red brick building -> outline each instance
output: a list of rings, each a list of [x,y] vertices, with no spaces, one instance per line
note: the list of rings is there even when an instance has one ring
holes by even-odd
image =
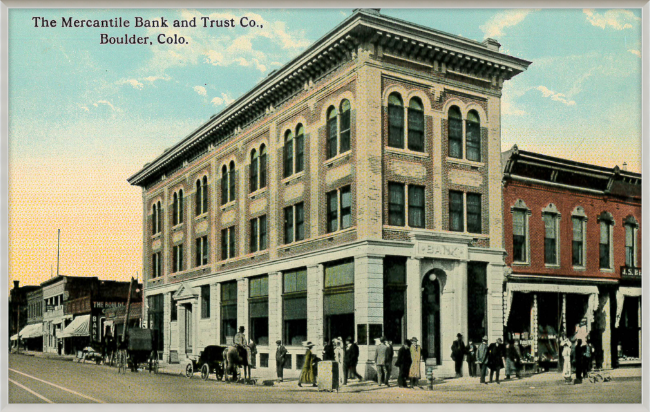
[[[558,340],[564,332],[571,338],[577,331],[588,335],[596,351],[596,364],[608,367],[641,361],[641,253],[641,175],[615,167],[607,168],[520,150],[515,146],[503,154],[504,180],[504,245],[507,252],[506,263],[511,269],[506,277],[504,292],[504,331],[509,339],[519,339],[532,360],[536,360],[542,366],[554,366],[558,361]]]

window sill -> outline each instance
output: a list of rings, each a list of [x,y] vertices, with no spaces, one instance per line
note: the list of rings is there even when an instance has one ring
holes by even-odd
[[[220,211],[223,212],[232,207],[236,204],[236,200],[232,200],[227,203],[220,206]]]
[[[184,223],[182,222],[172,227],[171,230],[172,232],[176,232],[182,230],[184,225]]]
[[[341,230],[334,232],[324,234],[313,238],[309,238],[298,241],[295,241],[291,243],[276,246],[278,251],[287,252],[292,248],[296,246],[302,246],[302,245],[318,241],[327,238],[332,238],[338,235],[354,231],[358,228],[355,226],[351,226],[351,227]]]
[[[296,173],[293,174],[287,177],[282,179],[280,183],[283,184],[287,185],[292,182],[298,180],[303,177],[305,172],[303,171]]]
[[[450,157],[448,155],[447,160],[448,162],[453,163],[464,165],[468,165],[476,167],[484,167],[486,163],[482,162],[478,162],[465,159],[461,159]]]
[[[481,239],[489,239],[490,235],[489,234],[477,233],[470,232],[464,231],[457,231],[447,230],[446,232],[450,233],[459,234],[467,236],[470,236]]]
[[[394,147],[386,146],[385,148],[386,152],[392,153],[395,154],[407,155],[416,157],[421,158],[428,158],[429,154],[425,152],[413,151],[414,150],[396,148]]]
[[[612,268],[599,268],[600,272],[609,273],[614,273],[614,269]]]
[[[241,257],[243,259],[254,259],[257,257],[268,253],[268,247],[267,249],[259,250],[255,252],[252,252],[248,254]]]
[[[545,268],[550,269],[560,269],[561,265],[557,264],[546,264],[545,262]]]
[[[586,267],[584,266],[572,266],[573,270],[580,271],[586,271]]]
[[[162,236],[162,232],[159,232],[159,233],[152,235],[151,239],[154,241],[160,239]]]
[[[325,233],[322,237],[328,238],[341,234],[347,233],[352,231],[357,227],[353,226],[351,226],[349,227],[344,229],[340,229],[336,231]]]
[[[337,161],[341,159],[344,159],[350,157],[351,153],[351,149],[347,151],[342,153],[340,153],[335,156],[331,158],[326,160],[324,163],[325,166],[330,166]]]
[[[265,187],[263,188],[258,189],[255,191],[250,193],[248,196],[251,200],[255,199],[258,196],[266,193],[267,189],[267,187]]]
[[[210,317],[205,317],[207,318],[200,318],[199,321],[201,323],[208,323],[212,320],[211,319]]]
[[[208,216],[208,212],[204,212],[196,216],[194,220],[197,221],[203,220],[207,218]]]
[[[512,262],[512,265],[515,266],[530,266],[530,262]]]
[[[426,230],[426,228],[413,227],[407,226],[384,225],[383,225],[384,229],[394,230],[399,231],[405,231],[403,232],[414,230]]]

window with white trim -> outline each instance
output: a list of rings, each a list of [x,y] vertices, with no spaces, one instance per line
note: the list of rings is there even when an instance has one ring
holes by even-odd
[[[542,211],[542,217],[544,225],[544,261],[547,266],[558,266],[560,261],[559,256],[560,246],[559,235],[559,226],[560,214],[555,205],[551,203]]]
[[[304,203],[301,202],[294,205],[284,208],[284,243],[287,244],[297,241],[304,240]]]
[[[266,215],[264,215],[250,220],[250,243],[249,245],[251,253],[264,250],[267,248],[267,220]]]
[[[512,252],[513,263],[522,264],[530,263],[529,257],[530,255],[529,219],[531,212],[523,200],[518,199],[512,207],[511,212],[513,216],[513,254]]]
[[[236,245],[235,230],[235,226],[234,226],[221,230],[221,256],[222,260],[225,260],[236,257]]]
[[[613,257],[612,236],[614,221],[613,216],[608,212],[602,212],[598,219],[600,235],[599,238],[599,268],[609,270],[613,269]]]
[[[456,106],[452,106],[448,112],[448,156],[452,158],[456,158],[460,159],[463,158],[462,129],[463,129],[462,116],[460,109]]]
[[[424,106],[420,98],[416,97],[411,98],[406,109],[401,96],[398,92],[394,92],[389,95],[388,102],[388,146],[401,149],[405,149],[405,144],[404,137],[407,137],[406,147],[411,151],[424,152]]]
[[[304,169],[304,128],[302,124],[298,124],[296,128],[295,138],[293,131],[289,130],[285,131],[283,155],[284,153],[284,170],[283,177],[286,178],[296,173],[302,172]]]
[[[208,236],[206,235],[195,239],[195,265],[196,267],[208,264],[209,249],[208,244]]]
[[[208,211],[208,185],[207,176],[205,176],[201,179],[196,180],[195,208],[195,215],[198,216]]]
[[[351,111],[351,106],[349,100],[345,99],[341,101],[338,111],[334,106],[330,106],[327,111],[326,142],[326,158],[330,159],[341,153],[344,153],[350,150]]]
[[[408,226],[414,228],[425,228],[425,187],[416,185],[406,185],[401,183],[389,182],[388,199],[388,207],[389,211],[388,220],[388,224],[394,226],[406,226],[406,216],[408,216]]]
[[[162,208],[161,201],[159,201],[152,206],[152,235],[156,235],[162,231]]]
[[[351,205],[352,201],[351,194],[351,187],[348,185],[327,193],[327,232],[330,233],[334,232],[340,229],[342,230],[351,226]]]
[[[481,194],[473,193],[467,193],[459,191],[449,191],[449,231],[464,232],[466,227],[468,233],[482,233],[482,198]]]
[[[262,144],[259,150],[253,149],[251,152],[251,161],[249,167],[249,191],[252,193],[262,188],[266,187],[267,176],[266,165],[267,161],[266,154],[266,146]]]
[[[470,110],[468,113],[466,123],[466,154],[467,160],[478,162],[481,162],[481,147],[480,124],[480,119],[478,113],[474,110]]]
[[[574,268],[586,268],[586,243],[585,239],[586,235],[586,223],[587,219],[584,210],[581,206],[577,206],[572,214],[572,264]]]
[[[183,256],[183,244],[173,246],[172,254],[172,273],[178,272],[182,271],[184,267]]]
[[[630,215],[624,219],[625,235],[625,263],[626,267],[636,267],[637,263],[637,243],[638,229],[639,225],[637,221],[634,216]]]
[[[173,198],[173,209],[172,218],[174,226],[183,223],[184,219],[184,202],[183,191],[182,189],[174,193]]]

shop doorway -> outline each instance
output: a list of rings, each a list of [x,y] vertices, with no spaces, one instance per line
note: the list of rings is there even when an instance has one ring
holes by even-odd
[[[423,355],[428,359],[435,358],[438,364],[440,364],[440,290],[440,276],[446,276],[443,270],[436,269],[426,274],[422,282],[422,335],[423,339],[422,346]]]
[[[185,305],[185,349],[186,353],[192,353],[193,344],[192,339],[193,335],[192,312],[192,305],[190,304]]]

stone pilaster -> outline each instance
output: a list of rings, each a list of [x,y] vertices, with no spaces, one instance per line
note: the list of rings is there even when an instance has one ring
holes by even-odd
[[[248,278],[237,279],[238,292],[237,301],[237,332],[240,326],[244,326],[246,329],[245,337],[246,336],[248,340],[248,334],[249,330],[248,325]]]
[[[407,338],[416,337],[422,342],[422,317],[421,313],[422,309],[421,296],[422,298],[421,287],[421,259],[417,258],[409,258],[407,261],[407,272],[406,276],[407,288]]]
[[[324,268],[322,264],[307,266],[307,279],[308,283],[307,300],[307,309],[308,313],[307,328],[307,333],[308,339],[317,345],[322,344],[323,338],[323,294]]]
[[[214,284],[210,284],[210,329],[209,333],[210,339],[211,344],[218,344],[220,337],[218,333],[218,326],[219,326],[221,317],[219,303],[219,287],[217,283],[212,283]]]
[[[278,272],[269,273],[268,295],[269,313],[269,364],[270,366],[275,364],[275,342],[282,339],[282,298],[281,294],[282,290],[282,274]]]
[[[611,341],[613,337],[611,323],[612,323],[611,304],[611,297],[608,292],[605,296],[605,301],[602,305],[602,310],[601,314],[602,318],[602,324],[604,327],[602,334],[602,339],[603,367],[607,369],[612,368],[613,364],[612,355],[612,346],[616,343]]]
[[[175,303],[172,298],[173,292],[164,294],[164,311],[163,316],[164,322],[163,331],[163,359],[169,359],[169,353],[171,345],[171,305]]]
[[[374,325],[378,324],[382,325],[383,331],[383,256],[377,255],[367,255],[355,257],[354,289],[355,293],[354,299],[355,307],[355,324],[361,324]],[[369,367],[370,360],[374,354],[374,349],[373,342],[368,342],[368,345],[364,345],[360,346],[360,352],[359,363],[361,366],[360,371],[367,380],[375,374],[374,368]],[[365,369],[363,366],[365,362]]]
[[[179,359],[186,359],[186,309],[184,305],[178,304],[177,308],[178,340],[178,349]]]
[[[495,342],[497,338],[503,338],[503,284],[505,265],[501,263],[496,264],[490,263],[487,267],[487,309],[488,323],[487,332],[490,343]]]
[[[215,286],[215,306],[216,316],[215,314],[216,323],[215,327],[216,339],[215,341],[221,344],[225,343],[221,341],[221,283],[217,283],[213,286]]]

